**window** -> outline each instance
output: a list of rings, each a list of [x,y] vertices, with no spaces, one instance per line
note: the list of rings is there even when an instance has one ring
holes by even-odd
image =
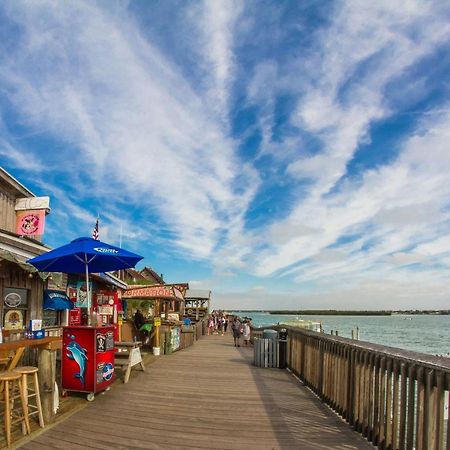
[[[8,287],[3,289],[3,312],[2,323],[5,330],[18,330],[24,328],[28,319],[27,315],[28,303],[28,290],[26,289]]]

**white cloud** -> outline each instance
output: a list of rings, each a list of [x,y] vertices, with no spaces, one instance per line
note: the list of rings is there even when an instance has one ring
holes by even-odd
[[[17,2],[10,5],[10,18],[17,22],[23,33],[13,57],[2,56],[0,75],[9,99],[24,123],[31,127],[44,127],[56,138],[65,142],[67,147],[55,156],[54,166],[69,173],[74,169],[90,179],[92,184],[88,189],[98,197],[111,201],[118,192],[160,215],[177,236],[173,244],[181,247],[193,257],[209,257],[221,232],[246,206],[250,198],[247,182],[236,178],[240,165],[234,155],[234,142],[223,134],[221,126],[210,113],[207,100],[197,95],[176,65],[145,40],[125,11],[117,10],[114,15],[89,2],[70,4],[41,3],[23,4]],[[220,45],[230,46],[225,35],[214,44],[218,84],[224,92],[232,63],[226,63],[232,57],[228,49],[220,56]],[[222,26],[224,35],[230,32],[233,11],[224,2],[222,10],[208,10]],[[73,152],[73,148],[79,149],[79,155]]]

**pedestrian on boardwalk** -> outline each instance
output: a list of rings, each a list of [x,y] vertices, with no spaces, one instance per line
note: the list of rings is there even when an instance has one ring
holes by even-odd
[[[208,321],[208,335],[212,334],[214,329],[214,320],[212,316],[209,316]]]
[[[229,321],[228,317],[224,317],[224,331],[226,334],[227,330]]]
[[[240,338],[242,334],[242,325],[238,317],[235,317],[233,321],[231,326],[233,334],[234,342],[234,346],[240,347]]]
[[[245,346],[248,346],[250,343],[250,336],[251,330],[249,324],[250,323],[246,320],[244,320],[243,327],[243,337]]]
[[[219,315],[219,317],[217,317],[217,332],[218,334],[222,334],[223,336],[222,325],[222,319]]]

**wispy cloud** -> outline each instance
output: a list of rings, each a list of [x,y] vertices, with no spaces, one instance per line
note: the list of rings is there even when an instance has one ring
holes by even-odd
[[[124,238],[162,249],[166,256],[186,260],[189,271],[200,259],[207,269],[195,274],[193,285],[215,284],[256,302],[258,294],[286,306],[313,300],[324,305],[330,297],[339,302],[370,290],[365,300],[414,297],[419,303],[427,290],[441,300],[448,291],[444,282],[449,270],[450,199],[448,138],[450,134],[450,97],[444,76],[450,33],[450,7],[439,1],[411,1],[401,5],[386,1],[372,2],[336,1],[325,5],[270,2],[209,1],[180,3],[167,36],[158,34],[165,26],[147,22],[167,18],[167,6],[158,3],[146,18],[136,17],[139,7],[132,2],[95,2],[57,3],[45,0],[41,2],[15,1],[5,2],[0,9],[8,28],[0,54],[1,115],[0,157],[11,167],[37,178],[35,185],[52,195],[53,210],[48,222],[53,237],[61,227],[73,223],[74,233],[89,232],[99,211],[104,237],[117,242],[120,226]],[[271,292],[285,282],[287,294]]]

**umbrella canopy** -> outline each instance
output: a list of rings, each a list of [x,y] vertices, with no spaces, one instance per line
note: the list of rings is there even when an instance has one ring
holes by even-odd
[[[84,273],[86,272],[93,273],[105,272],[134,267],[143,257],[118,247],[87,237],[82,237],[72,241],[68,244],[61,246],[27,261],[42,272]]]
[[[57,248],[29,260],[27,262],[35,267],[42,272],[84,273],[86,274],[87,294],[87,303],[88,311],[90,311],[91,301],[91,295],[89,287],[89,273],[98,273],[124,269],[134,267],[143,257],[118,247],[87,237],[83,237],[74,240],[70,243]]]

